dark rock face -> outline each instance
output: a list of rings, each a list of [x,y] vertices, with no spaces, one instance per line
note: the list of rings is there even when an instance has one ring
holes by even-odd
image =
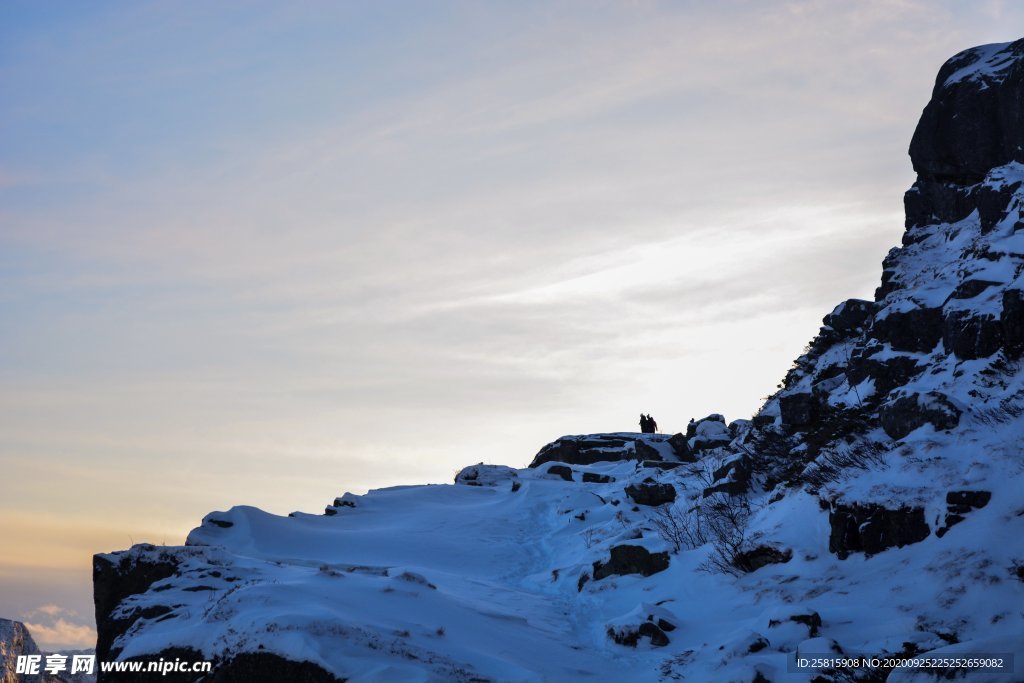
[[[566,481],[573,481],[572,470],[568,466],[562,465],[553,465],[547,469],[547,474],[560,477]]]
[[[644,547],[633,545],[619,545],[611,548],[609,561],[605,563],[597,562],[593,564],[593,580],[600,580],[613,575],[640,574],[645,577],[666,570],[669,565],[669,557],[667,552],[651,553]]]
[[[633,460],[636,456],[635,450],[631,447],[633,440],[612,434],[601,434],[589,436],[569,436],[563,437],[543,447],[528,467],[535,468],[547,462],[560,462],[572,465],[586,465],[604,461]]]
[[[973,299],[990,287],[999,285],[1000,283],[992,281],[979,279],[971,279],[958,284],[948,299],[955,300],[962,300]]]
[[[995,188],[988,185],[979,185],[975,194],[975,199],[977,206],[982,234],[987,234],[1001,221],[1006,218],[1008,206],[1015,192],[1020,186],[1019,182],[1005,185]]]
[[[946,314],[943,321],[943,343],[946,350],[962,360],[967,360],[987,357],[998,351],[1003,346],[1003,326],[993,315],[977,315],[969,310],[953,310]]]
[[[152,584],[177,574],[178,566],[173,555],[168,554],[162,561],[148,562],[123,556],[116,562],[103,555],[95,555],[93,559],[93,580],[95,615],[97,630],[96,656],[99,661],[114,659],[113,643],[116,638],[127,630],[133,623],[144,616],[139,610],[125,618],[115,619],[110,615],[123,600],[129,596],[145,592]]]
[[[815,421],[821,414],[822,408],[817,398],[810,392],[800,392],[781,395],[779,400],[781,417],[783,425],[796,428],[808,425]]]
[[[824,317],[823,323],[842,337],[849,337],[862,331],[876,310],[874,302],[857,299],[849,299],[838,306],[829,314]]]
[[[659,461],[663,459],[660,452],[655,448],[642,439],[637,439],[634,443],[635,452],[638,459]]]
[[[663,647],[669,644],[669,639],[662,629],[652,622],[645,622],[638,627],[638,632],[641,637],[649,637],[652,647]]]
[[[864,352],[851,355],[847,375],[850,385],[855,386],[867,379],[873,379],[877,396],[883,396],[896,388],[903,386],[921,372],[917,359],[911,356],[892,355],[881,358],[876,357],[881,349],[878,345]]]
[[[1003,292],[1000,322],[1002,326],[1005,352],[1010,359],[1019,359],[1024,353],[1024,291],[1017,289],[1010,289]]]
[[[942,338],[943,322],[942,309],[921,307],[899,312],[890,312],[884,317],[873,322],[870,335],[879,341],[888,342],[895,351],[918,352],[930,352]]]
[[[636,504],[654,507],[669,503],[674,502],[676,498],[676,489],[670,484],[660,484],[649,479],[637,484],[633,484],[625,488],[625,492]]]
[[[613,482],[615,480],[610,475],[602,475],[590,472],[584,472],[582,475],[582,481],[585,483],[596,483],[601,484]]]
[[[902,396],[883,405],[879,412],[880,423],[887,435],[894,439],[902,439],[916,429],[929,423],[937,430],[953,429],[958,426],[961,411],[953,405],[945,395],[939,392],[929,392],[925,394],[913,394]]]
[[[681,433],[677,433],[670,437],[668,442],[679,459],[685,462],[695,462],[696,458],[690,450],[687,437]]]
[[[739,553],[735,556],[733,563],[739,570],[749,573],[768,565],[789,562],[792,558],[792,550],[782,550],[769,546],[762,545],[751,550]]]
[[[955,525],[965,520],[965,515],[975,510],[985,507],[991,499],[991,492],[982,490],[976,491],[949,491],[946,496],[947,512],[945,517],[944,526],[936,530],[936,536],[941,538]]]
[[[914,169],[922,178],[969,185],[980,181],[991,168],[1013,161],[1024,161],[1024,72],[1024,62],[1018,58],[1024,53],[1024,40],[1019,40],[993,53],[992,46],[981,46],[964,51],[948,60],[939,71],[930,101],[923,112],[910,144],[910,153]],[[960,77],[964,68],[982,67],[974,76]],[[1003,64],[1006,57],[1018,57]]]
[[[708,497],[717,493],[721,493],[731,496],[737,496],[745,493],[749,490],[752,471],[752,465],[749,457],[745,455],[730,459],[712,473],[713,485],[704,489],[701,497]]]
[[[964,187],[919,178],[904,195],[904,203],[908,233],[910,229],[934,223],[954,223],[968,216],[976,207],[973,187]]]
[[[877,505],[831,505],[829,518],[830,526],[829,551],[836,554],[839,559],[846,559],[852,552],[862,552],[869,557],[892,547],[901,547],[922,541],[931,533],[925,519],[923,508],[902,507],[894,511]]]

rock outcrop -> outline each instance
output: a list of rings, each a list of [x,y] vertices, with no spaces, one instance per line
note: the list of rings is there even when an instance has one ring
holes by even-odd
[[[877,505],[833,504],[829,516],[831,531],[829,539],[829,551],[837,555],[838,559],[846,559],[851,553],[862,552],[869,557],[891,548],[899,548],[922,541],[930,535],[930,529],[925,521],[924,510],[918,507],[902,507],[898,509],[888,509]]]
[[[665,483],[658,483],[651,479],[647,479],[639,483],[630,485],[625,488],[625,494],[638,505],[655,507],[676,501],[676,491],[673,485]]]
[[[598,580],[616,575],[638,574],[645,577],[666,570],[669,565],[669,557],[667,552],[652,553],[642,546],[634,545],[620,545],[610,548],[610,556],[607,562],[594,562],[593,567],[593,579]]]
[[[588,465],[600,462],[611,462],[627,460],[662,460],[677,461],[677,446],[670,444],[671,437],[663,435],[628,433],[611,433],[590,435],[564,436],[544,446],[537,454],[529,466],[535,468],[549,462],[558,462],[571,465]]]
[[[928,392],[924,394],[913,394],[906,396],[900,396],[880,407],[879,413],[880,423],[887,435],[894,439],[902,439],[915,430],[925,425],[930,425],[936,430],[945,430],[954,429],[959,423],[961,412],[945,395],[939,392]]]

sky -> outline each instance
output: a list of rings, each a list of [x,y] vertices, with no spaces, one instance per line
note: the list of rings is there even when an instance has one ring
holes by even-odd
[[[92,639],[91,555],[145,542],[178,545],[207,512],[247,503],[278,513],[319,510],[340,494],[402,484],[450,482],[458,468],[482,461],[524,467],[542,445],[563,434],[634,430],[641,410],[671,433],[709,412],[749,419],[817,331],[823,315],[847,297],[872,298],[882,258],[902,235],[902,193],[914,180],[906,149],[941,62],[968,46],[1018,39],[1024,6],[994,2],[583,2],[95,2],[6,0],[0,14],[0,617],[25,620],[44,648],[86,647]]]

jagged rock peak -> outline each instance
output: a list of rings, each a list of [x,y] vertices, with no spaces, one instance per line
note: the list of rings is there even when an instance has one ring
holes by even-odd
[[[0,683],[55,683],[62,680],[44,672],[34,675],[24,675],[16,673],[17,658],[22,655],[41,655],[39,649],[24,623],[6,619],[0,619]]]
[[[1024,162],[1024,38],[1013,42],[979,46],[963,51],[946,61],[938,73],[931,100],[926,106],[913,136],[909,150],[914,169],[921,179],[970,185],[981,181],[989,170],[1013,161]]]

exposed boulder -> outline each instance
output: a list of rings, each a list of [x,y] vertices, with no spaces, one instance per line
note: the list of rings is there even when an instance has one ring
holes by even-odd
[[[614,482],[616,480],[608,475],[604,475],[591,472],[583,472],[582,477],[582,481],[585,483],[596,483],[601,484]]]
[[[669,438],[668,441],[678,459],[685,462],[695,462],[696,458],[689,447],[688,439],[683,433],[676,433]]]
[[[830,529],[829,551],[836,554],[839,559],[846,559],[852,552],[862,552],[869,557],[892,547],[901,547],[922,541],[931,533],[925,520],[924,509],[919,507],[901,507],[894,510],[873,504],[832,504],[829,516]]]
[[[694,435],[690,439],[690,447],[692,451],[701,451],[728,445],[733,436],[726,424],[723,416],[715,414],[699,421],[694,426]]]
[[[967,360],[987,357],[998,351],[1003,346],[1003,326],[995,316],[987,314],[979,314],[967,309],[947,311],[943,320],[943,343],[946,350],[962,360]]]
[[[820,399],[809,392],[793,392],[780,395],[779,400],[779,406],[783,425],[788,427],[797,428],[804,427],[812,423],[819,418],[823,410]]]
[[[634,439],[620,434],[598,434],[585,436],[564,436],[544,446],[528,467],[535,468],[547,462],[560,462],[572,465],[586,465],[604,461],[612,461],[631,460],[636,458]]]
[[[548,468],[546,472],[548,475],[557,476],[566,481],[573,481],[572,469],[564,465],[553,465]]]
[[[669,556],[667,552],[650,553],[645,547],[634,545],[621,545],[610,548],[610,558],[606,563],[598,562],[593,562],[593,580],[600,580],[615,575],[639,574],[646,577],[665,570],[669,565]]]
[[[625,492],[636,504],[654,507],[676,501],[676,491],[674,486],[670,484],[660,484],[651,479],[647,479],[637,484],[631,484],[625,488]]]
[[[712,486],[705,488],[702,493],[702,497],[708,497],[717,493],[721,493],[731,496],[741,495],[749,491],[752,471],[752,463],[747,455],[734,456],[712,472]]]
[[[687,426],[687,430],[685,435],[687,439],[693,439],[698,433],[698,429],[701,424],[707,422],[718,422],[724,427],[726,423],[724,416],[720,414],[711,414],[699,420],[691,419]]]
[[[961,412],[943,393],[933,391],[922,394],[917,393],[901,396],[881,406],[879,413],[880,424],[887,435],[894,439],[902,439],[918,428],[930,423],[936,431],[952,429],[958,426]]]
[[[894,350],[910,352],[930,352],[942,338],[943,323],[942,308],[916,307],[907,310],[894,310],[886,312],[884,316],[875,318],[870,331],[870,336],[880,341],[889,343]]]
[[[636,439],[634,443],[635,454],[638,459],[659,461],[663,459],[659,450],[649,444],[643,439]]]
[[[947,511],[945,517],[944,526],[936,530],[936,536],[941,538],[948,532],[951,527],[965,520],[965,515],[975,510],[985,507],[991,499],[991,492],[983,490],[964,490],[962,491],[951,491],[947,493],[946,498]]]
[[[471,486],[483,486],[492,487],[504,484],[519,477],[517,471],[510,467],[498,465],[486,465],[481,463],[465,467],[457,473],[453,483]],[[355,507],[355,501],[343,499],[334,501],[336,506],[348,506]]]
[[[832,329],[841,337],[849,337],[862,331],[876,310],[874,302],[857,299],[850,299],[838,305],[830,314],[823,317],[823,323]]]

